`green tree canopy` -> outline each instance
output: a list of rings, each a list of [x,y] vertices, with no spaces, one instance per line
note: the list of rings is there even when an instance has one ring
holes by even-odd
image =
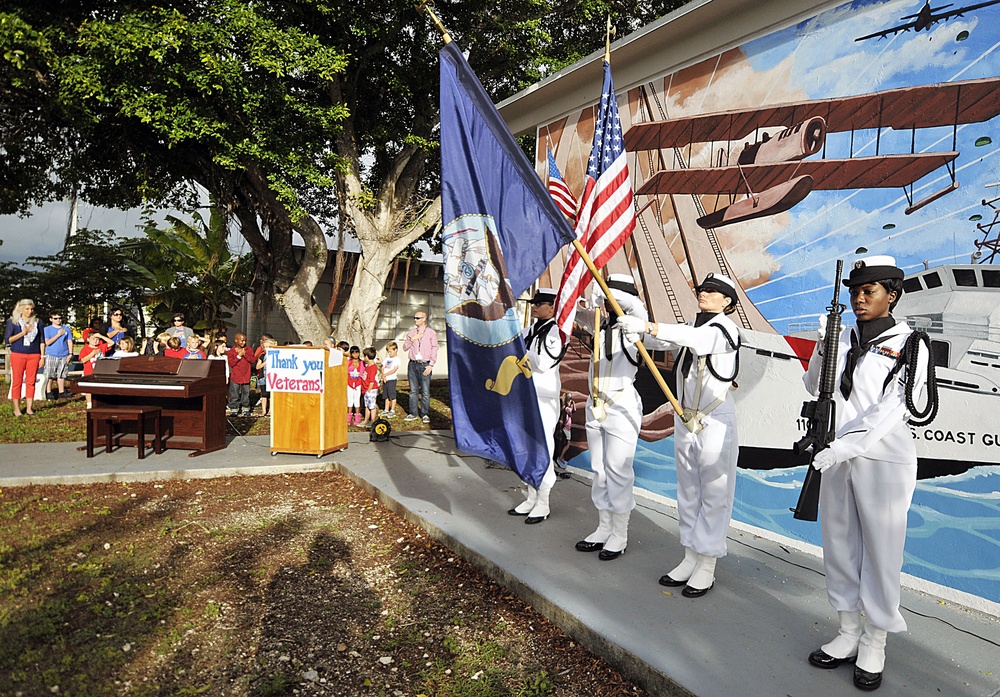
[[[358,0],[352,3],[195,0],[133,4],[107,0],[60,3],[7,0],[0,11],[0,199],[0,212],[26,212],[30,206],[77,191],[88,202],[122,209],[146,203],[193,210],[194,184],[201,185],[239,226],[256,256],[256,290],[272,292],[302,337],[316,339],[330,327],[311,295],[327,262],[322,223],[359,238],[364,258],[356,272],[343,335],[370,340],[388,270],[401,250],[434,227],[440,217],[437,171],[437,51],[441,40],[428,21],[403,0]],[[442,3],[437,10],[493,96],[501,98],[603,45],[604,16],[612,13],[620,31],[631,29],[681,4],[675,0],[625,1],[464,0]],[[299,260],[290,252],[293,231],[302,235],[307,251]]]

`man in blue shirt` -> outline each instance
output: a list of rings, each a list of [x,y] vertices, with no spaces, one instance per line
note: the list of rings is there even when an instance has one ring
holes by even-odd
[[[48,380],[46,394],[46,399],[53,400],[57,397],[67,398],[71,396],[65,389],[65,382],[68,372],[69,363],[73,346],[73,338],[71,329],[63,325],[63,319],[61,313],[55,310],[50,315],[50,324],[44,328],[45,356],[45,375]],[[58,395],[54,394],[52,380],[55,380],[59,390]]]

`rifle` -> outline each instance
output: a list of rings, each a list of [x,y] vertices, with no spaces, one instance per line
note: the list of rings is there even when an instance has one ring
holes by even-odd
[[[803,402],[801,416],[807,419],[806,434],[792,446],[795,454],[809,453],[808,470],[796,506],[791,509],[794,518],[799,520],[816,521],[818,517],[821,473],[811,466],[815,455],[826,447],[835,439],[836,427],[836,407],[833,397],[836,384],[837,357],[840,337],[841,319],[845,306],[839,302],[843,261],[838,259],[832,304],[828,308],[826,331],[823,346],[823,361],[819,386],[819,396],[817,400]]]

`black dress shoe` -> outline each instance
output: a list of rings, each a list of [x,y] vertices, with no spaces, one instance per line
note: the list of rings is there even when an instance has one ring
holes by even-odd
[[[882,680],[882,672],[874,673],[866,671],[856,666],[854,672],[853,681],[856,688],[866,691],[873,691],[880,687]]]
[[[624,554],[625,548],[620,549],[622,550],[617,551],[613,551],[606,549],[602,549],[599,553],[599,560],[606,561],[613,560]]]
[[[603,550],[604,543],[598,542],[591,542],[583,540],[576,543],[575,548],[577,551],[586,552],[591,552]]]
[[[528,516],[528,512],[523,513],[519,512],[516,508],[513,508],[508,510],[508,515],[521,517]]]
[[[668,587],[675,587],[684,586],[687,584],[687,580],[676,580],[672,578],[668,575],[664,575],[660,577],[658,582],[660,585]]]
[[[690,598],[698,598],[703,596],[714,587],[714,581],[713,584],[708,587],[703,589],[699,589],[686,585],[682,592],[682,596]]]
[[[544,516],[530,516],[525,519],[525,524],[532,525],[540,523],[544,521],[548,518],[548,514]]]
[[[851,663],[856,660],[856,656],[852,656],[844,658],[835,658],[826,653],[821,649],[817,649],[809,655],[808,661],[813,666],[824,669],[834,669],[845,663]]]

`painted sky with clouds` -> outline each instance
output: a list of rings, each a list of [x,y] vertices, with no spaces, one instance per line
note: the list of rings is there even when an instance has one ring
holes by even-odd
[[[790,212],[765,248],[777,267],[768,280],[748,290],[750,297],[778,331],[789,331],[789,324],[814,318],[827,302],[836,258],[853,261],[855,249],[863,245],[873,254],[892,254],[907,271],[942,263],[969,263],[974,240],[983,238],[969,217],[979,213],[987,223],[994,213],[980,202],[1000,195],[1000,187],[986,186],[1000,181],[1000,117],[987,122],[960,126],[957,135],[959,189],[909,216],[903,215],[908,203],[901,189],[814,191]],[[922,4],[919,0],[891,0],[887,2],[856,2],[843,5],[797,25],[741,47],[759,85],[769,85],[763,104],[786,101],[785,94],[802,93],[805,99],[831,98],[913,86],[1000,76],[1000,5],[975,10],[971,15],[938,23],[928,32],[904,32],[886,39],[855,42],[856,37],[901,23],[900,17],[918,12]],[[951,151],[953,130],[950,126],[916,131],[915,151]],[[880,153],[909,153],[911,131],[882,130]],[[951,180],[943,167],[916,183],[913,198],[919,199],[946,186]],[[854,135],[854,155],[875,155],[875,131],[857,131]],[[850,133],[828,135],[827,157],[846,157],[850,146]],[[994,140],[990,145],[977,147],[975,141],[986,134]],[[966,40],[956,41],[962,31],[969,32]]]

